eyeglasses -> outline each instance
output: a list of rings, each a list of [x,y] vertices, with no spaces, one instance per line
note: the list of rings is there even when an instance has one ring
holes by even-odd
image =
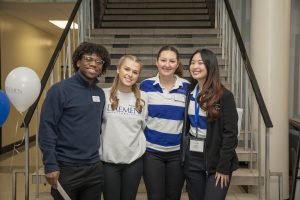
[[[105,61],[98,59],[94,58],[91,56],[85,56],[84,54],[83,59],[84,61],[88,63],[90,63],[94,61],[98,66],[102,66],[105,62]]]

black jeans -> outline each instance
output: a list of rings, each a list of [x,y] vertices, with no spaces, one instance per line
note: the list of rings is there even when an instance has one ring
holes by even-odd
[[[188,194],[189,196],[189,200],[225,200],[226,196],[229,187],[230,181],[226,188],[224,185],[222,189],[219,182],[217,186],[215,185],[216,181],[215,177],[215,173],[207,173],[204,169],[204,158],[203,153],[194,152],[187,150],[184,168],[186,180]],[[231,180],[231,176],[230,174],[229,180]]]
[[[138,188],[141,178],[143,170],[143,160],[144,159],[140,158],[135,161],[129,164],[120,164],[104,163],[103,167],[104,169],[104,200],[135,200]]]
[[[146,187],[147,192],[148,200],[179,200],[181,196],[182,186],[183,188],[184,178],[183,169],[180,163],[180,157],[179,150],[175,152],[160,152],[156,153],[150,152],[146,152],[144,159],[144,179]]]
[[[102,164],[100,161],[99,163],[86,165],[77,165],[62,163],[60,163],[60,172],[59,181],[61,185],[72,200],[100,200],[102,191],[103,183],[103,173]],[[51,188],[51,194],[55,200],[64,200],[58,191],[58,190]]]

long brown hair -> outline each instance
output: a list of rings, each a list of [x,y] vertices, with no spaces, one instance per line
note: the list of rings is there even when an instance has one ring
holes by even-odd
[[[119,103],[119,99],[118,99],[117,95],[119,80],[119,74],[117,73],[112,84],[112,86],[110,92],[110,97],[109,99],[111,103],[111,107],[113,111],[114,110],[118,107]],[[144,105],[145,105],[145,101],[141,98],[141,93],[138,86],[137,87],[137,83],[134,83],[131,88],[135,96],[136,100],[135,105],[137,112],[141,113]],[[121,57],[118,64],[118,68],[119,68],[123,65],[125,60],[128,59],[129,59],[137,63],[142,67],[142,63],[140,61],[136,56],[130,55],[125,55]]]
[[[207,72],[207,76],[201,91],[198,96],[197,100],[200,106],[203,110],[207,112],[208,119],[216,119],[219,117],[220,113],[220,106],[219,101],[222,95],[224,90],[224,86],[221,83],[219,73],[219,69],[216,55],[211,51],[207,49],[197,49],[192,55],[189,62],[189,65],[191,65],[191,62],[194,56],[195,55],[199,53],[206,68]]]
[[[183,66],[181,62],[179,57],[179,53],[177,49],[175,47],[168,45],[162,47],[161,48],[158,53],[157,56],[156,60],[158,60],[160,56],[163,51],[171,51],[175,53],[176,54],[176,58],[178,63],[178,67],[175,72],[175,74],[182,78],[183,76]]]

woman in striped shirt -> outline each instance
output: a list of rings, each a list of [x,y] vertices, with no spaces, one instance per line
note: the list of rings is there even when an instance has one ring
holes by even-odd
[[[181,136],[184,114],[185,98],[188,88],[189,82],[181,77],[183,73],[183,69],[179,59],[179,54],[176,48],[169,46],[164,46],[159,51],[156,60],[156,65],[158,69],[158,73],[155,77],[144,80],[140,85],[140,89],[148,94],[148,111],[147,126],[144,132],[147,140],[147,147],[144,159],[144,179],[147,191],[148,200],[179,200],[181,195],[181,191],[184,181],[183,169],[180,163],[180,148]]]

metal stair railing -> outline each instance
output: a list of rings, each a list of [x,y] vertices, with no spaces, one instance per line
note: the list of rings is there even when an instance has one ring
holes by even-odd
[[[72,68],[72,53],[80,42],[84,41],[86,37],[89,37],[94,26],[94,22],[93,19],[94,15],[93,4],[94,0],[77,0],[64,30],[63,31],[52,56],[41,80],[41,90],[39,95],[37,99],[33,105],[29,108],[24,119],[24,123],[21,125],[24,129],[25,135],[25,165],[22,171],[25,175],[25,200],[29,200],[29,125],[34,114],[35,113],[37,119],[35,123],[37,132],[36,133],[36,159],[35,163],[36,167],[36,171],[35,182],[40,184],[39,175],[39,159],[38,140],[39,112],[38,105],[41,99],[42,95],[46,95],[47,89],[51,87],[55,82],[58,82],[72,76],[73,73]],[[13,199],[16,199],[16,174],[21,172],[14,169],[13,176],[13,188],[12,193]],[[39,196],[39,184],[36,184],[36,188],[35,195],[37,199]],[[75,30],[75,23],[79,24],[78,25],[78,30]]]
[[[228,0],[207,0],[215,3],[215,28],[219,29],[220,46],[222,49],[222,56],[225,60],[227,68],[231,68],[228,72],[229,81],[231,81],[231,89],[235,96],[237,107],[243,108],[243,113],[242,130],[244,143],[243,146],[245,150],[250,150],[250,169],[254,171],[254,163],[258,169],[258,199],[262,199],[262,189],[264,185],[264,196],[266,200],[269,200],[270,196],[270,176],[278,176],[279,183],[279,187],[282,188],[282,182],[281,173],[270,172],[269,167],[269,148],[270,144],[269,137],[270,129],[273,125],[267,109],[253,70],[240,32],[233,14],[231,6]],[[261,143],[262,137],[261,130],[265,130],[265,148],[263,152]],[[256,163],[252,160],[254,151],[254,149],[257,149],[258,158]],[[263,164],[261,157],[264,152],[265,159]],[[261,116],[263,120],[264,124],[263,129],[261,125]],[[279,200],[283,196],[279,193]],[[262,177],[264,177],[264,181],[262,183]],[[262,168],[264,164],[264,170]]]

